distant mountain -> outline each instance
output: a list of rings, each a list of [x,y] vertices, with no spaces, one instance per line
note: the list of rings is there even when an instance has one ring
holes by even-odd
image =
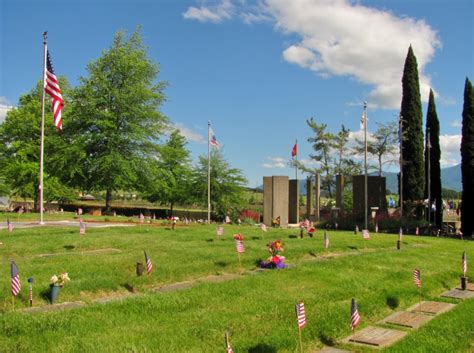
[[[442,187],[445,189],[449,189],[454,190],[458,192],[462,190],[461,165],[459,164],[453,167],[445,168],[441,169]],[[398,193],[398,181],[397,172],[383,172],[383,176],[386,177],[386,189],[393,193]],[[300,194],[306,195],[306,179],[302,179],[300,182]],[[263,190],[263,185],[261,185],[256,188],[262,190]],[[377,175],[372,173],[371,173],[371,175]]]

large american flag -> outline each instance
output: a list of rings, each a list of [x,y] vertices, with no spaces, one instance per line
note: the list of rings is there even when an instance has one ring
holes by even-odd
[[[144,252],[146,264],[147,273],[150,274],[152,272],[153,266],[151,261],[146,252],[145,250]]]
[[[352,298],[351,305],[351,328],[353,331],[357,327],[360,322],[361,318],[358,312],[357,306],[356,302],[354,298]]]
[[[11,280],[12,294],[13,296],[17,296],[19,294],[21,287],[20,277],[18,271],[16,264],[12,260],[11,265]]]
[[[413,272],[413,278],[414,282],[417,287],[421,288],[422,285],[421,280],[421,274],[419,269],[415,269]]]
[[[52,100],[52,108],[54,119],[54,124],[58,129],[62,129],[62,118],[61,116],[64,105],[64,100],[63,100],[60,87],[54,71],[50,55],[48,49],[47,56],[46,79],[44,83],[44,89],[47,94],[51,96]]]
[[[304,303],[302,300],[301,302],[296,304],[296,315],[298,328],[303,328],[306,324],[306,319],[305,312]]]
[[[467,256],[465,251],[464,250],[462,257],[462,266],[463,276],[466,277],[467,273]]]
[[[245,248],[242,240],[235,239],[237,240],[235,240],[236,242],[236,249],[238,253],[243,253],[245,252]]]
[[[216,137],[212,128],[209,128],[209,141],[210,145],[215,147],[219,147],[220,144],[219,143]]]

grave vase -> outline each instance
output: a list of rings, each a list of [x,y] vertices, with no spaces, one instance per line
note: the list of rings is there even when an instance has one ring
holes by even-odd
[[[60,288],[61,287],[52,285],[50,288],[51,288],[50,294],[50,298],[51,304],[54,304],[59,293]]]
[[[467,277],[461,277],[461,288],[462,290],[466,290],[467,284]]]

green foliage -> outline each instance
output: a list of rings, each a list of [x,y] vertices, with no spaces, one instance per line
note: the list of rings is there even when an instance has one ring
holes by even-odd
[[[321,179],[321,188],[327,191],[329,197],[333,198],[333,193],[336,174],[341,174],[347,176],[358,174],[360,171],[360,164],[356,163],[353,159],[349,158],[347,144],[350,130],[346,129],[343,124],[341,130],[336,134],[331,133],[326,131],[327,125],[323,123],[319,124],[312,118],[306,121],[315,136],[308,138],[308,142],[310,142],[314,151],[309,157],[319,164],[316,168],[310,168],[298,161],[298,165],[301,170],[311,175],[322,174]]]
[[[430,180],[430,195],[431,203],[435,202],[436,208],[435,214],[430,212],[431,221],[436,220],[437,227],[441,229],[443,212],[442,201],[441,170],[440,164],[441,154],[439,139],[440,128],[436,108],[434,95],[432,90],[430,90],[426,123],[426,138],[428,143],[428,134],[429,136],[429,143],[426,144],[425,153],[425,177],[426,181],[425,188],[425,198],[428,198],[428,177]],[[431,146],[430,150],[428,156],[428,146]],[[428,175],[428,166],[429,168],[430,175]]]
[[[215,148],[211,152],[210,165],[211,169],[210,178],[210,186],[211,210],[220,220],[229,214],[234,214],[233,218],[237,218],[245,205],[245,185],[247,182],[240,169],[232,168],[224,158],[223,154]],[[208,206],[207,205],[208,175],[208,158],[200,155],[198,164],[193,172],[192,193],[196,202],[204,207]]]
[[[472,89],[472,85],[468,78],[466,77],[464,93],[464,102],[462,116],[462,129],[461,152],[461,161],[462,183],[463,187],[462,194],[461,219],[461,227],[465,236],[469,236],[473,234],[474,230],[474,220],[472,216],[472,211],[474,208],[474,93]]]
[[[134,189],[138,180],[138,175],[144,164],[150,163],[157,152],[157,142],[163,131],[167,119],[158,110],[164,99],[163,90],[165,86],[164,82],[155,83],[159,71],[158,66],[149,59],[137,29],[126,41],[124,32],[117,32],[111,47],[98,59],[88,65],[89,76],[80,78],[80,85],[74,91],[74,108],[64,132],[68,137],[75,153],[70,155],[82,172],[73,180],[76,187],[86,190],[107,190],[106,206],[110,206],[111,192],[123,189]]]
[[[18,106],[8,112],[5,120],[0,126],[0,162],[4,183],[3,189],[9,190],[12,195],[23,198],[32,198],[36,200],[39,181],[39,166],[40,144],[42,83],[38,82],[35,88],[28,93],[20,97]],[[71,188],[67,186],[66,169],[63,164],[64,156],[67,150],[67,143],[62,134],[57,132],[52,119],[52,114],[49,108],[50,104],[47,100],[45,106],[44,168],[44,197],[45,201],[61,200],[65,201],[73,199],[75,196]],[[69,112],[68,102],[70,90],[69,85],[65,78],[59,77],[59,83],[66,103],[62,116],[67,120]]]
[[[422,200],[424,195],[425,177],[423,151],[424,153],[424,143],[422,121],[422,108],[420,96],[419,81],[416,58],[410,45],[405,63],[402,81],[403,90],[400,114],[403,120],[403,137],[402,141],[403,155],[404,162],[402,166],[403,170],[403,197],[404,201],[415,201]]]
[[[367,153],[377,158],[378,164],[376,168],[379,176],[383,176],[382,169],[383,165],[387,164],[391,164],[395,162],[394,156],[398,151],[398,137],[397,133],[398,125],[396,121],[385,123],[377,123],[377,130],[372,135],[372,139],[367,139]],[[356,144],[354,151],[359,154],[363,154],[365,150],[364,141],[356,138]]]

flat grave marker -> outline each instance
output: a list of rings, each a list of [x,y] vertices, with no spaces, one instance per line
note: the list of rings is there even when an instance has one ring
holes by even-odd
[[[450,310],[456,306],[456,304],[452,304],[443,302],[429,301],[422,301],[420,306],[419,302],[406,310],[408,311],[415,312],[420,312],[429,314],[433,315],[437,315],[446,312]]]
[[[463,290],[455,288],[455,289],[450,290],[445,292],[441,294],[441,297],[453,298],[457,299],[461,299],[461,300],[470,298],[474,297],[474,291],[467,290]]]
[[[332,347],[325,347],[322,349],[317,351],[317,353],[351,353],[351,351],[344,350]]]
[[[397,312],[380,321],[379,323],[387,323],[416,329],[424,324],[434,318],[434,316],[426,314],[419,312],[408,312],[405,311],[401,312]]]
[[[403,338],[407,333],[407,332],[391,329],[376,327],[371,326],[364,329],[354,335],[352,335],[343,340],[344,343],[353,343],[372,346],[378,348],[385,347]]]

